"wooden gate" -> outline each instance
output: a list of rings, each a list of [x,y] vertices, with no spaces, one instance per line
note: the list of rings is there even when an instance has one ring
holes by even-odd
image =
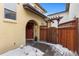
[[[53,43],[56,44],[57,42],[57,28],[51,27],[49,28],[48,29],[47,38],[47,42]]]
[[[47,41],[47,39],[48,27],[46,26],[41,26],[40,29],[40,40],[43,41]]]
[[[40,29],[40,40],[42,41],[46,41],[52,43],[57,43],[57,29],[53,27],[48,28],[47,26],[41,26]]]

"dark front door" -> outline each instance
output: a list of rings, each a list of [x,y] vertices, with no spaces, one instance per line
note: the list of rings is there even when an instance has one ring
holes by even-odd
[[[34,27],[33,23],[28,23],[26,29],[26,39],[33,39],[33,27]]]

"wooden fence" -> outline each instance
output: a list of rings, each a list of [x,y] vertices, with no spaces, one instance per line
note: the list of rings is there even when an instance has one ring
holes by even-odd
[[[58,31],[58,43],[64,46],[65,47],[66,47],[72,50],[73,51],[75,51],[76,47],[75,43],[76,45],[76,42],[77,38],[76,40],[77,33],[76,35],[76,29],[74,28],[68,27],[70,28],[59,28]]]
[[[73,20],[75,21],[72,21],[65,23],[59,25],[59,28],[51,28],[53,27],[50,28],[43,26],[40,27],[40,37],[41,41],[45,41],[56,44],[60,44],[63,45],[63,46],[68,48],[73,51],[77,51],[77,45],[78,47],[77,40],[77,20]]]
[[[58,27],[58,43],[64,46],[65,47],[69,48],[70,50],[75,51],[77,50],[77,20],[75,20],[73,21],[68,22],[66,23],[60,24],[59,28],[60,27],[59,29]]]

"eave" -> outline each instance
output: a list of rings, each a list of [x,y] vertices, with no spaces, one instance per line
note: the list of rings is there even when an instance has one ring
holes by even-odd
[[[27,9],[32,12],[42,17],[43,18],[47,18],[47,16],[46,16],[37,10],[32,6],[28,3],[27,4],[23,4],[23,6],[27,11]]]
[[[46,14],[47,11],[38,3],[34,3],[37,4]]]

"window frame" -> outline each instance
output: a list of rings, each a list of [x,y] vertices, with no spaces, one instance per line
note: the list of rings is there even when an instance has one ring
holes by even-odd
[[[16,20],[16,12],[9,9],[8,8],[4,8],[4,18],[6,18],[6,19]],[[6,16],[6,10],[11,12],[10,12],[12,15],[8,15],[8,16]],[[14,18],[11,17],[14,16]],[[14,15],[12,13],[14,13]],[[15,16],[14,16],[15,15]]]

